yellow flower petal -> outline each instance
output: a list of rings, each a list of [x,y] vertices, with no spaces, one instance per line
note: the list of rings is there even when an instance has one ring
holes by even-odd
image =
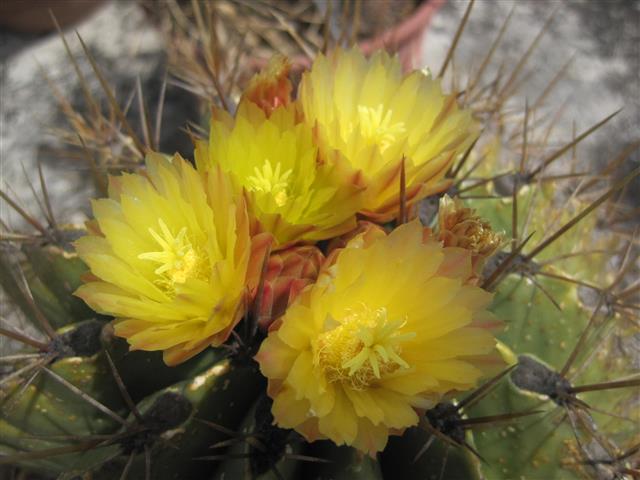
[[[233,188],[217,167],[209,169],[207,173],[199,173],[179,156],[169,159],[162,155],[150,153],[146,162],[146,175],[125,174],[110,181],[110,198],[93,202],[93,210],[99,229],[75,242],[78,254],[88,265],[93,275],[99,279],[81,286],[76,293],[97,311],[120,318],[115,324],[116,334],[125,337],[134,349],[166,351],[164,358],[167,363],[174,364],[188,359],[210,344],[217,345],[223,342],[244,313],[248,265],[253,245],[249,235],[249,222],[244,201],[235,194]]]
[[[466,260],[455,251],[449,252],[425,233],[417,221],[396,229],[388,235],[357,234],[346,246],[329,257],[332,263],[326,266],[317,283],[303,291],[296,301],[273,327],[256,357],[269,381],[269,394],[274,400],[273,418],[281,426],[296,429],[308,439],[328,438],[338,444],[348,444],[372,454],[385,447],[389,434],[397,434],[419,422],[416,409],[434,406],[448,391],[474,388],[480,377],[494,369],[496,357],[494,336],[482,326],[490,318],[484,309],[491,295],[468,283],[469,270]],[[285,405],[301,410],[300,401],[306,401],[306,419],[300,414],[294,423]],[[284,358],[283,364],[275,367],[274,360]],[[466,276],[457,279],[456,272]]]
[[[267,113],[247,98],[240,105],[234,119],[214,111],[209,144],[201,142],[196,150],[196,162],[203,171],[218,165],[232,180],[236,191],[244,192],[248,205],[248,210],[254,222],[254,231],[268,232],[274,235],[280,248],[301,240],[319,240],[334,237],[356,227],[355,214],[360,207],[360,195],[361,187],[342,171],[340,165],[324,165],[317,162],[317,149],[312,138],[312,129],[299,121],[295,104],[287,106],[283,103],[275,109],[267,108]]]
[[[298,95],[306,121],[316,131],[321,155],[331,161],[331,152],[338,151],[345,158],[353,170],[362,172],[367,187],[362,212],[379,220],[389,220],[398,214],[401,162],[404,157],[407,200],[411,203],[446,188],[449,184],[443,181],[444,175],[456,157],[474,140],[477,130],[469,112],[458,109],[455,94],[447,96],[442,92],[439,81],[419,70],[403,76],[399,60],[379,51],[368,60],[355,48],[348,50],[338,49],[326,56],[317,56],[310,71],[303,74]]]
[[[272,410],[274,415],[280,419],[279,424],[284,428],[295,428],[307,420],[307,414],[309,410],[309,402],[304,399],[297,399],[294,391],[289,388],[284,388],[274,400]]]
[[[349,445],[353,443],[357,434],[357,419],[354,414],[352,405],[346,396],[344,392],[338,389],[335,395],[334,408],[326,415],[318,419],[318,426],[320,433],[334,441],[337,445],[345,444]]]

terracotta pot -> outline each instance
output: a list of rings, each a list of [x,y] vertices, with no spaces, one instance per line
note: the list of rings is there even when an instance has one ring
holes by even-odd
[[[393,52],[397,52],[405,69],[409,69],[413,68],[420,63],[422,52],[423,37],[429,26],[435,13],[445,4],[446,0],[424,0],[414,11],[410,16],[389,30],[374,38],[359,43],[360,47],[365,54],[370,54],[376,50],[385,48]]]
[[[87,16],[103,4],[106,0],[0,0],[0,27],[12,31],[21,33],[36,34],[48,33],[55,29],[49,11],[51,10],[62,28],[75,23]]]
[[[445,4],[446,0],[423,0],[421,4],[404,20],[388,30],[373,38],[360,41],[359,45],[363,52],[368,55],[379,49],[385,49],[398,54],[404,69],[409,70],[419,64],[421,59],[423,37],[428,28],[435,13]],[[309,58],[301,54],[291,58],[293,70],[299,72],[310,67],[311,62]],[[268,59],[253,59],[254,67],[256,71],[266,66]]]

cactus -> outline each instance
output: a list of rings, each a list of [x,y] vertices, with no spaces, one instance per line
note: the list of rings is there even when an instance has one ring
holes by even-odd
[[[2,197],[37,228],[37,235],[8,234],[1,245],[2,289],[40,335],[36,337],[3,326],[0,333],[25,348],[0,358],[8,366],[0,380],[0,464],[37,478],[280,479],[488,478],[635,478],[638,474],[637,389],[640,383],[623,343],[637,330],[637,306],[631,299],[638,287],[633,281],[636,237],[624,245],[613,231],[598,227],[596,209],[616,204],[612,201],[639,173],[637,168],[619,180],[613,173],[631,151],[624,151],[604,169],[605,182],[587,175],[568,197],[558,188],[580,176],[571,170],[544,179],[546,168],[609,120],[610,116],[547,157],[527,153],[527,139],[537,131],[529,123],[528,105],[512,130],[497,122],[506,101],[498,91],[484,91],[459,97],[457,109],[445,108],[461,126],[438,158],[448,158],[447,173],[440,179],[399,158],[365,182],[348,158],[336,157],[335,169],[320,182],[348,182],[316,202],[320,211],[335,197],[341,199],[339,227],[317,212],[300,220],[295,211],[288,211],[286,236],[268,235],[282,226],[272,200],[263,194],[272,181],[278,208],[292,194],[283,188],[291,173],[256,169],[247,186],[248,220],[244,225],[241,204],[229,192],[242,180],[240,168],[227,185],[223,169],[207,164],[209,154],[196,155],[197,171],[176,158],[182,177],[164,173],[165,156],[148,163],[149,190],[176,192],[185,178],[194,183],[198,173],[219,188],[202,192],[234,206],[238,224],[234,269],[246,259],[246,287],[221,334],[207,333],[207,349],[186,341],[178,345],[185,356],[164,356],[152,342],[131,340],[138,333],[112,319],[103,303],[83,294],[97,313],[72,293],[84,284],[101,279],[77,254],[72,243],[80,237],[105,242],[105,215],[84,227],[59,227],[49,215],[45,227],[2,192]],[[444,393],[431,392],[433,402],[411,407],[418,420],[409,428],[389,428],[389,440],[381,451],[357,443],[319,437],[313,442],[307,421],[288,429],[282,422],[283,381],[269,372],[282,366],[264,359],[285,350],[269,349],[290,317],[312,309],[315,291],[331,283],[341,262],[354,261],[359,250],[383,243],[412,250],[413,246],[397,242],[419,231],[424,237],[423,247],[444,257],[438,282],[460,273],[455,259],[466,258],[470,266],[461,283],[477,296],[480,289],[495,293],[487,312],[477,309],[485,322],[475,341],[485,341],[488,327],[494,328],[500,358],[479,353],[473,356],[485,373],[482,382],[464,389],[455,383]],[[287,61],[278,56],[274,68],[254,77],[239,109],[268,130],[277,126],[312,150],[309,132],[301,134],[288,124],[309,105],[279,115],[279,108],[288,108],[292,89]],[[366,358],[335,365],[330,348],[314,361],[327,364],[361,391],[376,377],[403,369],[405,352],[396,346],[408,336],[387,333],[404,323],[384,317],[385,344]],[[160,222],[162,252],[140,254],[132,262],[150,258],[161,265],[149,269],[166,275],[157,287],[177,292],[189,268],[198,269],[203,247]],[[514,138],[522,138],[522,152],[506,167],[498,160],[497,147],[511,149]],[[122,113],[92,56],[85,51],[109,98],[111,111]],[[218,129],[232,129],[232,115],[217,108],[212,111]],[[126,180],[111,180],[112,204],[127,192]],[[148,148],[125,121],[121,123],[141,155]],[[159,262],[170,253],[169,236],[183,261]],[[494,134],[478,137],[466,115]],[[398,201],[390,200],[390,179],[397,181]],[[392,138],[388,132],[377,140],[387,152]],[[308,77],[304,88],[308,96],[319,86]],[[352,193],[368,188],[375,193],[363,199]],[[358,113],[372,123],[375,110]],[[176,183],[163,191],[156,179]],[[605,183],[605,191],[594,195],[592,187]],[[303,177],[305,196],[314,182]],[[333,337],[349,347],[352,337]],[[356,222],[356,211],[373,222]],[[207,153],[206,141],[199,139],[197,148]],[[95,173],[98,188],[104,187],[104,178]],[[441,71],[446,72],[456,41]],[[236,228],[225,218],[225,233]],[[425,263],[410,270],[417,277]],[[348,335],[363,335],[363,325]],[[329,155],[321,145],[314,154]],[[327,342],[335,330],[316,341]],[[373,328],[366,335],[384,335]],[[387,313],[376,310],[376,320]]]

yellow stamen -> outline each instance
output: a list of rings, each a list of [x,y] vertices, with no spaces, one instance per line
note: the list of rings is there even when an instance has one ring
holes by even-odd
[[[247,177],[248,183],[247,187],[251,191],[255,191],[267,193],[271,193],[276,204],[281,207],[287,203],[289,197],[287,191],[289,184],[289,180],[292,173],[292,168],[284,172],[281,172],[281,165],[278,161],[274,169],[268,159],[266,158],[261,170],[254,166],[254,171],[255,175]]]
[[[172,288],[176,283],[181,284],[186,282],[190,278],[200,278],[203,274],[202,264],[205,259],[197,253],[187,236],[187,228],[183,227],[175,237],[173,235],[161,217],[158,221],[161,234],[150,228],[148,230],[153,239],[161,246],[161,251],[143,253],[138,255],[138,259],[152,261],[161,265],[153,271],[160,277],[157,284]]]
[[[404,319],[389,321],[386,308],[371,309],[361,304],[358,309],[353,311],[338,323],[336,327],[320,335],[315,348],[315,362],[324,370],[329,382],[341,381],[356,389],[364,389],[376,380],[401,368],[409,368],[408,364],[400,357],[400,343],[415,337],[414,332],[399,333],[406,323]]]
[[[359,105],[358,108],[360,131],[363,136],[368,139],[370,143],[375,143],[379,145],[382,153],[401,136],[406,131],[405,124],[401,122],[392,123],[392,110],[383,111],[383,105],[379,104],[376,108]]]

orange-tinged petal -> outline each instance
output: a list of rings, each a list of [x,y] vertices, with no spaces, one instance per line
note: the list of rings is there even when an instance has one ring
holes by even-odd
[[[276,55],[270,59],[268,66],[265,70],[255,75],[250,81],[242,97],[242,100],[251,102],[257,105],[268,115],[281,105],[288,105],[291,101],[291,94],[293,88],[289,79],[289,74],[291,67],[290,62],[284,57],[280,55]]]

